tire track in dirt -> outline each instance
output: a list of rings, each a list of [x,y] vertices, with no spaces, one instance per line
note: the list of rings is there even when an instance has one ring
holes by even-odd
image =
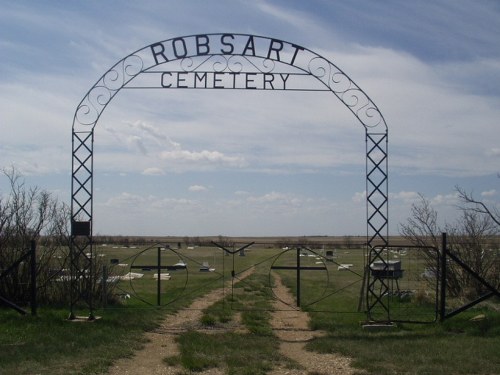
[[[281,340],[280,349],[281,354],[291,359],[299,364],[304,369],[292,369],[281,367],[269,373],[269,375],[302,375],[312,373],[319,375],[354,374],[354,369],[350,367],[351,360],[347,357],[342,356],[338,354],[323,354],[307,351],[305,348],[306,343],[316,337],[325,336],[327,333],[323,331],[312,331],[309,327],[310,316],[306,312],[299,310],[292,310],[290,306],[294,305],[295,301],[289,290],[283,283],[278,274],[273,273],[275,285],[274,292],[277,298],[274,303],[274,311],[272,315],[271,323],[275,335]]]
[[[354,374],[354,370],[350,366],[350,359],[337,354],[322,354],[306,351],[304,347],[308,340],[327,334],[322,331],[313,331],[309,329],[309,316],[306,312],[289,309],[294,303],[293,297],[278,275],[274,273],[275,284],[274,293],[280,299],[275,301],[271,321],[274,333],[280,340],[280,353],[301,365],[302,369],[290,369],[283,365],[271,371],[268,375],[297,375],[314,374],[319,375]],[[224,287],[217,289],[197,299],[187,308],[165,318],[158,328],[145,334],[146,344],[131,357],[118,360],[109,370],[108,375],[175,375],[189,373],[180,366],[168,366],[162,359],[180,354],[176,341],[177,336],[191,329],[200,330],[200,321],[204,309],[224,298],[224,289],[231,287],[230,280]],[[225,370],[218,367],[196,373],[200,375],[223,375]],[[252,269],[239,276],[240,281],[248,276],[254,271]]]
[[[181,367],[175,366],[168,366],[163,360],[167,357],[175,356],[180,354],[175,338],[180,334],[190,329],[199,327],[201,318],[203,314],[203,310],[225,297],[224,290],[231,287],[231,280],[225,284],[224,288],[216,289],[195,300],[188,308],[180,310],[175,314],[167,316],[157,329],[145,334],[146,343],[143,348],[135,352],[132,357],[119,359],[109,370],[108,375],[177,375],[186,370]],[[224,375],[223,370],[215,368],[197,374],[216,375]],[[247,277],[253,273],[253,268],[239,275],[237,279],[241,280]]]

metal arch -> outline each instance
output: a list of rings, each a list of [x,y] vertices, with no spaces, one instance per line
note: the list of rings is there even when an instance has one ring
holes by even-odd
[[[74,310],[79,302],[85,302],[90,310],[90,317],[93,318],[93,251],[92,234],[93,212],[93,153],[94,129],[103,111],[121,89],[165,88],[158,84],[143,83],[139,79],[159,76],[164,73],[195,74],[195,79],[203,74],[229,74],[235,81],[227,87],[208,87],[194,87],[187,85],[178,88],[211,88],[312,91],[330,91],[347,107],[365,128],[366,144],[366,192],[368,264],[377,259],[382,259],[382,251],[375,249],[375,245],[388,245],[388,171],[387,126],[384,118],[378,108],[369,97],[352,79],[333,63],[309,49],[278,39],[246,34],[217,33],[192,35],[169,39],[143,47],[120,60],[103,75],[89,90],[78,105],[73,118],[72,140],[71,263],[71,310],[70,317],[74,317]],[[379,294],[375,291],[380,280],[368,280],[366,301],[369,315],[380,306],[386,313],[385,321],[389,319],[389,311],[379,298],[370,298]],[[266,77],[260,86],[236,85],[236,77],[240,74],[254,74]],[[276,75],[282,75],[283,87],[275,88],[271,80]],[[304,83],[291,87],[286,85],[284,77]],[[164,71],[160,70],[165,66],[171,69]]]

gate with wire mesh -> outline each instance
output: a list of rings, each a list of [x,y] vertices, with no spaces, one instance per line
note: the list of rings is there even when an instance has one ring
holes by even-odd
[[[113,247],[99,248],[110,260],[105,279],[108,288],[113,288],[114,296],[130,306],[143,307],[150,306],[175,309],[185,305],[193,298],[204,295],[210,290],[221,288],[226,296],[226,304],[235,309],[240,308],[234,302],[234,294],[243,291],[264,293],[279,303],[280,309],[302,309],[308,311],[352,314],[361,313],[360,304],[366,297],[364,288],[367,252],[363,247],[321,244],[304,246],[300,245],[279,247],[275,244],[263,243],[252,243],[230,246],[213,243],[202,246],[161,246],[155,245],[141,249]],[[384,278],[391,292],[381,297],[388,306],[393,320],[430,322],[436,319],[436,277],[427,267],[421,248],[387,248],[387,256],[401,263],[401,276]],[[278,276],[294,295],[294,301],[281,301],[275,289]]]

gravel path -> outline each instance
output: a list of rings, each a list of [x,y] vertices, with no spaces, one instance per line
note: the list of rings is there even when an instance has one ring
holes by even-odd
[[[298,310],[290,310],[290,306],[294,305],[295,301],[293,297],[278,275],[274,273],[275,285],[274,292],[279,300],[275,300],[274,305],[275,312],[272,315],[271,323],[273,327],[275,335],[281,340],[280,349],[281,353],[301,365],[304,369],[293,369],[279,368],[268,374],[271,375],[279,375],[283,374],[292,375],[301,375],[313,373],[319,375],[353,374],[354,372],[350,365],[350,359],[337,354],[322,354],[306,351],[305,348],[306,343],[316,337],[326,335],[326,332],[320,331],[313,331],[309,329],[309,316],[306,312]]]
[[[194,301],[187,309],[181,310],[174,315],[168,315],[157,330],[146,333],[147,343],[131,357],[118,360],[111,368],[107,375],[140,375],[176,375],[186,373],[181,367],[168,366],[162,359],[179,354],[179,350],[175,341],[176,336],[185,331],[199,328],[203,310],[224,297],[224,291],[221,287]],[[312,331],[308,328],[309,316],[306,312],[292,310],[280,301],[276,301],[274,306],[276,310],[272,315],[271,323],[277,336],[281,341],[280,349],[282,354],[296,361],[303,369],[276,368],[269,375],[279,375],[283,374],[294,375],[314,374],[319,375],[353,374],[353,370],[349,367],[350,360],[339,355],[325,354],[319,354],[306,351],[304,347],[307,341],[326,333],[318,331]],[[293,305],[293,298],[279,277],[275,274],[276,284],[274,291],[278,298]],[[223,369],[210,369],[196,374],[205,375],[224,375]],[[252,270],[241,276],[241,280],[251,274]],[[242,327],[233,327],[238,330]]]

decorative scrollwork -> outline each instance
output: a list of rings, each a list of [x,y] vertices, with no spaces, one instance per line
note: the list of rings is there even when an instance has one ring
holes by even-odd
[[[309,73],[324,83],[356,116],[362,124],[366,127],[372,128],[385,123],[381,114],[376,106],[362,90],[344,73],[334,65],[322,57],[316,56],[310,60],[308,67]]]
[[[328,82],[331,71],[331,64],[325,59],[321,57],[317,56],[317,57],[312,58],[309,62],[307,67],[310,74],[321,80],[326,83]]]
[[[376,107],[362,90],[357,87],[345,91],[342,95],[341,99],[352,111],[361,122],[364,126],[372,128],[380,125],[383,121],[382,115]]]
[[[259,62],[261,62],[261,65],[259,66],[255,66],[257,65],[253,64],[261,73],[270,73],[274,71],[275,67],[276,64],[274,60],[268,59],[259,59]]]
[[[356,108],[363,107],[368,103],[368,99],[360,89],[356,88],[352,88],[347,90],[342,93],[341,98],[345,105],[346,105],[354,111],[352,112],[357,112]]]
[[[78,107],[75,114],[75,119],[79,124],[84,125],[94,125],[98,119],[102,111],[110,101],[113,96],[113,91],[108,88],[104,86],[94,86],[82,101]]]
[[[142,58],[138,55],[134,54],[129,56],[125,59],[123,63],[124,69],[124,77],[132,78],[134,77],[143,71],[144,66],[144,62]],[[125,79],[124,79],[124,83],[125,83],[129,80]]]
[[[127,83],[132,79],[143,71],[144,65],[143,59],[139,55],[133,54],[128,56],[119,62],[114,66],[107,72],[106,72],[102,78],[102,82],[103,86],[113,91],[119,90]]]
[[[192,71],[192,70],[196,69],[193,58],[189,57],[185,57],[187,58],[183,58],[180,62],[180,66],[183,71],[188,72]]]
[[[234,73],[238,73],[242,72],[245,64],[244,65],[244,60],[247,60],[240,56],[231,56],[228,61],[228,67],[230,71]]]
[[[93,107],[86,103],[81,103],[78,107],[75,114],[75,121],[82,125],[91,125],[95,123],[97,119],[97,116]]]
[[[123,85],[123,81],[124,81],[121,73],[121,69],[120,68],[119,70],[117,66],[115,66],[107,72],[105,74],[102,78],[102,80],[104,87],[110,90],[119,90]]]
[[[200,67],[212,58],[212,56],[208,56],[201,60],[201,62],[195,62],[200,59],[195,59],[192,57],[187,57],[180,60],[180,68],[185,72],[191,72],[201,68]]]
[[[214,72],[221,72],[225,71],[228,67],[228,58],[222,55],[213,55],[211,58],[212,68]]]
[[[340,93],[345,92],[350,89],[353,85],[353,83],[348,76],[347,76],[342,72],[338,70],[331,74],[330,83],[329,88],[335,93]]]
[[[133,54],[120,61],[103,75],[100,80],[86,95],[78,107],[75,114],[75,120],[82,125],[94,125],[98,119],[101,113],[116,93],[132,79],[143,71],[144,65],[143,59],[140,56]]]
[[[384,120],[379,110],[370,102],[372,105],[365,107],[362,111],[358,111],[357,116],[364,125],[369,128],[373,128],[379,126],[377,125],[385,124]]]

